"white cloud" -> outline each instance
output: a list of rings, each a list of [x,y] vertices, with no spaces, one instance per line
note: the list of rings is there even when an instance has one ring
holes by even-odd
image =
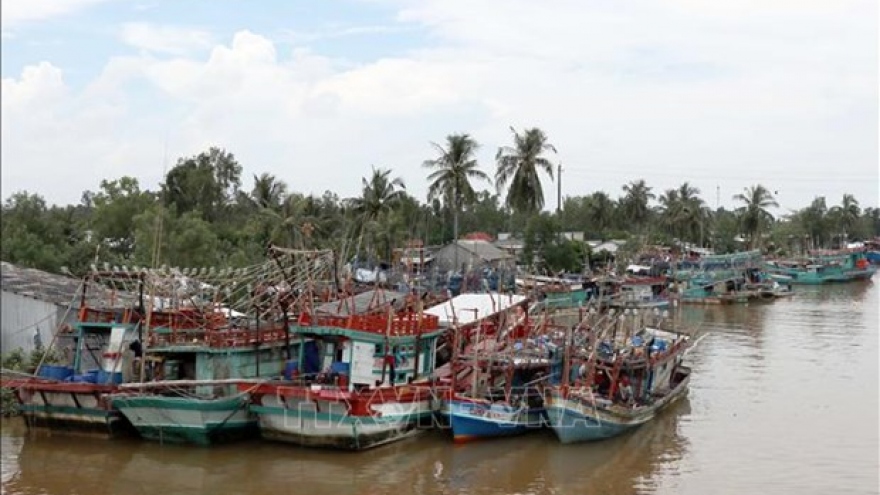
[[[53,17],[64,15],[108,0],[3,0],[2,9],[2,22],[3,26],[12,25],[24,22],[44,20]]]
[[[717,184],[724,204],[745,185],[760,182],[780,191],[782,207],[801,206],[819,193],[836,202],[844,192],[853,192],[865,203],[877,203],[877,69],[875,4],[869,0],[835,2],[769,0],[751,7],[762,14],[754,17],[727,5],[714,10],[688,0],[590,4],[574,0],[545,3],[513,0],[500,10],[494,2],[437,1],[400,2],[398,20],[405,29],[426,29],[435,46],[355,65],[301,48],[286,52],[256,29],[237,32],[231,41],[215,46],[187,31],[171,36],[152,36],[168,28],[150,25],[135,44],[150,50],[145,54],[109,59],[101,75],[83,91],[72,92],[52,69],[39,65],[3,82],[4,117],[16,139],[4,139],[3,164],[26,164],[2,189],[25,187],[64,201],[77,200],[82,189],[95,187],[102,177],[134,174],[154,185],[162,173],[157,164],[167,135],[171,157],[197,153],[210,144],[226,146],[240,158],[248,174],[269,171],[287,180],[294,189],[316,192],[331,189],[353,196],[371,164],[393,168],[419,197],[427,189],[420,163],[432,153],[428,141],[441,141],[448,132],[469,132],[483,144],[479,160],[489,172],[496,147],[510,141],[509,127],[540,126],[547,131],[565,166],[564,193],[581,194],[602,188],[616,195],[622,182],[643,177],[660,190],[688,180],[701,187],[712,205]],[[57,149],[66,149],[65,162],[89,165],[75,176],[47,185],[46,179],[58,162]],[[555,206],[555,185],[546,184],[547,206]],[[6,95],[15,95],[16,112],[7,110]]]
[[[120,37],[123,42],[131,46],[152,52],[176,55],[184,55],[197,51],[211,48],[214,44],[211,34],[207,31],[199,29],[171,26],[159,26],[147,23],[139,22],[137,23],[127,23],[122,26],[120,33]]]
[[[394,34],[413,30],[412,26],[396,25],[330,25],[321,29],[310,31],[289,30],[284,32],[280,38],[293,43],[306,43],[320,40],[344,38],[357,36]]]

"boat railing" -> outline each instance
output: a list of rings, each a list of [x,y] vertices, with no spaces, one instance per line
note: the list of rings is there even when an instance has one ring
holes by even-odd
[[[412,335],[420,333],[429,332],[439,329],[439,317],[434,315],[426,314],[419,315],[415,314],[407,314],[394,316],[390,321],[390,326],[388,316],[384,315],[318,316],[314,318],[303,318],[299,323],[314,326],[336,327],[374,333],[384,333],[389,332],[394,335]]]
[[[284,341],[286,337],[286,329],[282,326],[274,326],[267,328],[242,328],[232,327],[216,328],[166,329],[157,329],[150,333],[149,346],[154,347],[160,347],[193,345],[219,348],[252,346],[258,344],[266,344]]]
[[[206,311],[196,308],[182,308],[171,311],[154,311],[150,316],[150,327],[154,329],[166,329],[174,331],[196,331],[208,328],[216,328],[225,326],[229,318],[221,311]],[[97,308],[85,306],[79,309],[78,322],[82,324],[130,324],[146,320],[137,310],[129,308]]]

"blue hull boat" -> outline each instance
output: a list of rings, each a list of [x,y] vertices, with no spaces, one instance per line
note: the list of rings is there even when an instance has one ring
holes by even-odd
[[[546,424],[546,413],[544,408],[527,407],[527,405],[515,406],[506,403],[467,399],[454,399],[448,402],[448,416],[455,443],[461,443],[480,439],[518,435],[543,428]]]
[[[663,391],[657,390],[654,401],[648,405],[631,406],[615,403],[609,400],[594,396],[588,387],[555,387],[548,392],[547,413],[549,424],[560,441],[565,444],[600,440],[616,436],[638,427],[652,420],[660,410],[670,405],[678,399],[687,395],[690,376],[690,368],[679,364],[673,379],[673,388]]]

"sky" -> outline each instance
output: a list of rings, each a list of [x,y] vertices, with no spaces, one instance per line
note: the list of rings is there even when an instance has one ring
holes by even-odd
[[[422,162],[436,156],[431,144],[453,133],[470,133],[480,144],[478,159],[483,170],[492,175],[496,150],[512,141],[511,129],[542,128],[558,151],[550,160],[563,166],[562,196],[585,195],[602,189],[617,198],[626,182],[644,178],[657,194],[687,181],[699,188],[709,206],[736,206],[732,196],[759,182],[775,192],[781,213],[802,207],[821,195],[834,205],[846,193],[853,193],[863,206],[878,206],[878,2],[874,0],[547,0],[326,0],[187,0],[2,0],[2,162],[2,198],[22,190],[40,194],[53,204],[77,203],[85,190],[96,190],[101,180],[131,175],[153,190],[177,160],[217,145],[233,153],[244,167],[244,189],[251,189],[254,174],[270,172],[299,192],[320,194],[329,189],[344,197],[356,196],[372,166],[393,169],[414,196],[424,200],[428,186]],[[544,182],[547,209],[556,208],[556,182]]]

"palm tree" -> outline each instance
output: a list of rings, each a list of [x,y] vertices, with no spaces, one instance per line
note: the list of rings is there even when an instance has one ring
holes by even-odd
[[[641,179],[622,186],[625,195],[620,202],[621,210],[627,220],[633,222],[637,227],[640,232],[650,215],[651,211],[649,206],[649,202],[657,197],[652,192],[652,188],[646,185],[645,180]]]
[[[352,199],[351,206],[353,211],[360,221],[361,233],[367,232],[372,234],[383,230],[376,225],[389,219],[389,215],[406,196],[405,185],[401,178],[390,178],[391,170],[378,169],[373,167],[370,179],[362,178],[362,197]]]
[[[428,200],[442,199],[446,206],[453,211],[453,227],[454,241],[459,239],[459,216],[462,206],[472,204],[476,196],[469,179],[490,180],[486,173],[478,169],[478,165],[474,155],[478,147],[478,143],[467,134],[454,134],[447,136],[446,149],[436,143],[431,143],[439,155],[436,159],[427,160],[423,163],[424,167],[435,169],[427,178],[431,182],[428,191]]]
[[[355,198],[352,203],[353,209],[364,221],[376,221],[394,209],[397,203],[402,200],[405,195],[405,184],[401,178],[390,178],[391,170],[377,169],[373,167],[370,179],[362,178],[362,194],[360,198]]]
[[[615,202],[603,191],[597,191],[586,197],[584,201],[586,209],[587,218],[592,228],[599,232],[605,232],[613,221],[615,209]]]
[[[283,182],[278,180],[274,175],[268,173],[264,173],[259,176],[254,175],[254,187],[249,197],[257,207],[275,209],[279,208],[285,196],[287,189],[287,185]]]
[[[706,226],[710,217],[709,209],[705,206],[705,202],[699,197],[699,189],[685,182],[679,188],[667,190],[664,194],[659,197],[661,217],[663,224],[681,241],[703,241]]]
[[[840,226],[845,236],[853,233],[853,228],[859,220],[862,213],[858,202],[852,194],[845,194],[842,199],[841,205],[836,206],[831,209],[837,218]]]
[[[509,184],[506,200],[506,206],[517,212],[528,213],[533,213],[541,210],[544,205],[544,197],[539,172],[543,171],[553,179],[553,164],[542,155],[548,151],[556,152],[555,147],[548,142],[546,134],[539,128],[527,129],[521,134],[511,127],[514,137],[514,146],[500,147],[496,155],[497,169],[495,177],[496,185],[499,190]]]
[[[748,238],[748,244],[750,249],[760,246],[761,235],[766,227],[770,226],[774,219],[773,215],[769,213],[768,208],[779,206],[774,198],[772,193],[762,185],[758,184],[750,187],[745,190],[745,194],[738,194],[733,196],[733,199],[744,203],[744,206],[738,209],[741,224],[744,232]]]

